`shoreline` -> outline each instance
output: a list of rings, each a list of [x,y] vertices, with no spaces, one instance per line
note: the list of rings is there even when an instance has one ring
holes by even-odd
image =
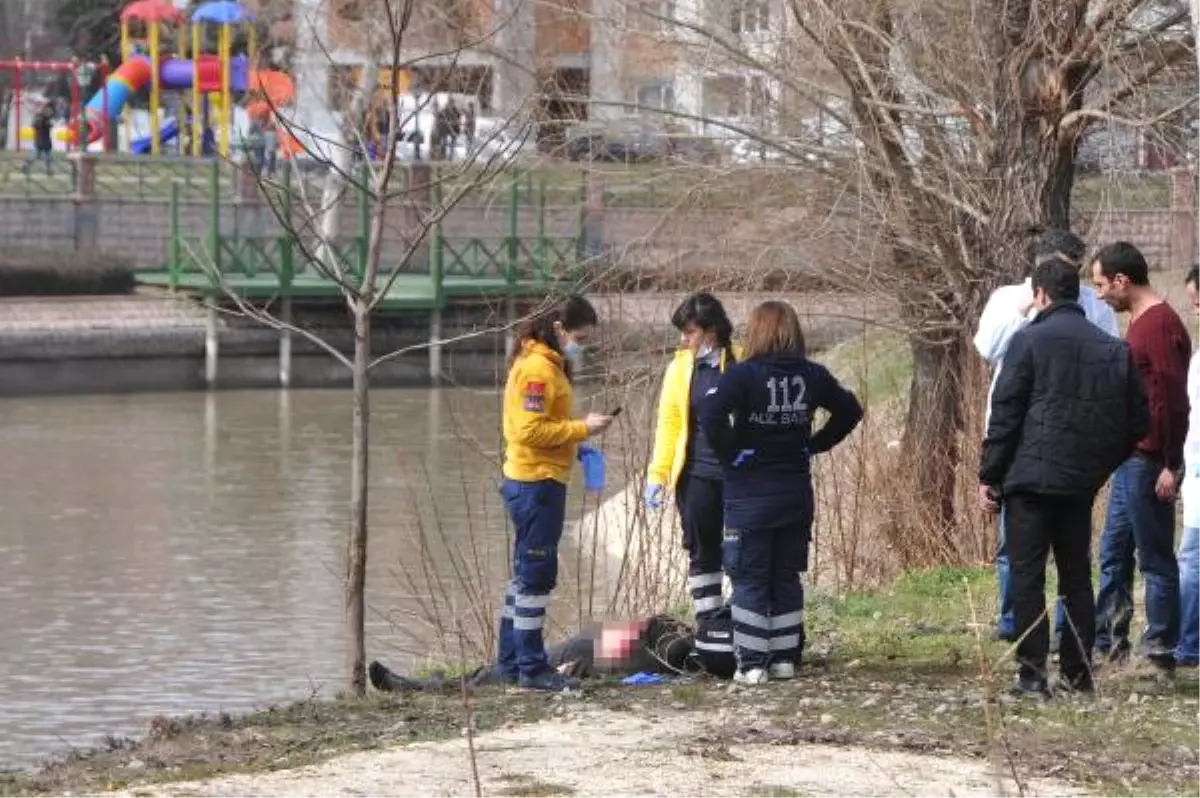
[[[16,396],[206,390],[207,313],[195,300],[144,289],[126,296],[0,297],[0,396]],[[504,334],[496,331],[497,315],[493,306],[467,305],[446,310],[441,333],[443,340],[469,336],[441,347],[442,383],[476,387],[496,384],[504,363]],[[280,334],[245,317],[222,313],[216,318],[217,389],[280,389]],[[649,342],[666,347],[675,339],[668,321],[673,308],[686,291],[593,295],[618,352],[637,351]],[[433,384],[429,348],[429,313],[409,312],[377,315],[373,338],[376,355],[418,345],[419,349],[382,364],[371,373],[377,387],[426,387]],[[755,301],[782,296],[795,304],[813,333],[814,349],[849,337],[879,316],[871,301],[824,292],[801,294],[724,294],[731,316],[744,319]],[[350,373],[330,355],[301,336],[292,335],[289,388],[333,388],[349,386]],[[317,331],[341,351],[348,351],[353,340],[344,309],[338,306],[296,307],[296,325]]]
[[[901,791],[939,795],[1038,794],[1194,794],[1197,772],[1195,671],[1182,672],[1171,685],[1136,667],[1102,669],[1095,697],[1060,697],[1048,702],[1008,698],[1011,652],[969,627],[973,607],[964,606],[963,582],[979,602],[993,578],[987,569],[943,569],[907,575],[886,588],[838,597],[816,592],[810,598],[812,637],[797,680],[749,688],[704,678],[648,687],[622,687],[616,678],[593,679],[581,693],[549,696],[488,687],[472,694],[469,709],[457,688],[441,693],[369,693],[365,699],[303,700],[250,713],[151,719],[141,739],[110,738],[101,747],[16,773],[0,774],[0,793],[21,795],[95,794],[160,795],[469,794],[474,787],[464,737],[469,722],[475,733],[476,763],[487,794],[555,795],[588,794],[721,795],[887,794]]]

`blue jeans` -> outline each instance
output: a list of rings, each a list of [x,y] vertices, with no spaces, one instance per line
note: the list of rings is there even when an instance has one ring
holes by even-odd
[[[1002,504],[998,522],[998,538],[995,563],[999,588],[999,616],[996,632],[999,639],[1009,641],[1015,641],[1021,636],[1016,625],[1011,586],[1011,563],[1007,547],[1007,514]],[[1061,637],[1062,630],[1067,627],[1065,602],[1060,594],[1056,604],[1055,635]]]
[[[1097,598],[1096,650],[1102,653],[1128,650],[1133,608],[1132,596],[1135,556],[1145,582],[1146,627],[1141,640],[1142,651],[1155,660],[1171,659],[1179,637],[1180,591],[1179,566],[1174,553],[1175,506],[1173,501],[1164,503],[1155,495],[1155,485],[1162,467],[1147,458],[1134,456],[1124,461],[1113,475],[1106,518],[1100,544],[1100,586]]]
[[[504,676],[511,678],[518,676],[536,677],[549,669],[543,634],[545,615],[557,578],[557,550],[563,531],[566,509],[566,485],[552,480],[522,482],[505,479],[500,490],[514,527],[513,575],[508,585],[499,626],[497,663]]]
[[[1185,527],[1178,552],[1178,562],[1180,573],[1180,626],[1179,639],[1175,651],[1175,660],[1181,664],[1196,665],[1200,657],[1200,528],[1192,527]]]

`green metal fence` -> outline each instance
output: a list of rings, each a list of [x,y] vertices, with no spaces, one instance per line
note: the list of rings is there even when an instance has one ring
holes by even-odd
[[[228,203],[220,163],[209,164],[205,230],[202,236],[185,230],[180,216],[190,189],[180,180],[169,186],[170,218],[169,247],[166,272],[142,275],[143,282],[184,290],[227,291],[257,296],[337,296],[340,292],[338,282],[311,261],[318,256],[352,282],[362,278],[370,251],[371,224],[377,193],[371,189],[365,168],[348,189],[356,197],[355,233],[331,241],[305,240],[296,223],[297,212],[311,211],[313,206],[302,204],[300,191],[285,170],[281,184],[266,185],[259,204]],[[411,304],[420,296],[439,306],[453,295],[487,296],[541,293],[560,283],[580,280],[584,269],[582,187],[575,187],[576,223],[570,235],[549,235],[546,219],[551,188],[546,182],[513,175],[505,188],[504,226],[493,236],[447,236],[444,222],[459,210],[445,205],[466,199],[463,190],[433,174],[423,186],[408,185],[407,202],[399,202],[393,190],[389,201],[400,219],[415,214],[433,221],[420,248],[401,247],[428,266],[415,272],[411,263],[381,262],[381,273],[403,272],[403,278],[393,281],[392,291],[414,295],[403,299]],[[227,214],[247,213],[247,207],[270,218],[271,231],[254,233],[228,228]],[[535,208],[536,230],[523,232],[520,222]],[[463,206],[462,212],[478,212],[478,206]],[[381,251],[387,251],[387,240],[380,240]],[[415,232],[399,230],[401,238]],[[414,203],[413,190],[421,194]]]

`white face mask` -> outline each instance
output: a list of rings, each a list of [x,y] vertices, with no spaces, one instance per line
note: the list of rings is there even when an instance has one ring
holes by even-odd
[[[563,347],[563,353],[569,360],[575,363],[579,362],[582,356],[582,346],[576,341],[568,339]]]

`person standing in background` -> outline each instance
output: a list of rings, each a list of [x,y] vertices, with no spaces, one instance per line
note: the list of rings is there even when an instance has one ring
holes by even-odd
[[[715,390],[722,374],[738,360],[732,341],[733,327],[721,302],[709,293],[699,293],[685,299],[672,314],[672,324],[680,333],[681,345],[665,372],[659,401],[652,459],[647,475],[645,501],[648,509],[661,509],[667,491],[674,493],[683,533],[683,544],[688,554],[688,583],[696,619],[708,617],[722,609],[722,545],[724,526],[722,464],[699,424],[699,407],[706,397]]]
[[[567,486],[574,463],[581,455],[582,443],[610,427],[614,417],[592,413],[581,419],[573,417],[573,365],[599,321],[593,306],[581,296],[570,296],[558,306],[539,313],[522,324],[518,331],[518,347],[512,359],[504,393],[502,419],[505,452],[501,493],[515,529],[512,570],[499,626],[497,667],[504,679],[526,689],[558,692],[578,685],[550,667],[543,639],[544,621],[558,574],[558,549],[565,523]]]
[[[1114,472],[1100,550],[1101,579],[1097,598],[1096,651],[1117,662],[1129,658],[1129,635],[1133,612],[1132,588],[1135,559],[1144,577],[1146,625],[1141,641],[1141,653],[1162,672],[1173,672],[1179,632],[1179,569],[1174,550],[1175,504],[1183,466],[1183,450],[1189,416],[1187,376],[1191,352],[1190,336],[1176,312],[1150,286],[1148,264],[1136,246],[1122,240],[1099,249],[1092,262],[1092,279],[1100,297],[1117,311],[1131,314],[1126,337],[1150,404],[1151,432],[1138,443],[1136,451]]]
[[[474,152],[475,143],[477,132],[477,120],[475,102],[468,102],[466,109],[463,116],[463,133],[465,137],[465,144],[468,155]]]
[[[700,426],[723,463],[724,513],[723,566],[733,585],[731,608],[738,683],[755,685],[794,677],[805,647],[803,572],[807,571],[815,508],[811,472],[812,456],[830,451],[853,431],[864,415],[860,402],[825,367],[807,358],[804,338],[795,309],[783,301],[766,301],[754,309],[747,324],[745,358],[725,371],[715,391],[700,404]],[[819,409],[829,415],[814,433],[814,417]]]
[[[1047,554],[1053,552],[1067,618],[1060,645],[1060,668],[1068,688],[1088,692],[1094,688],[1091,663],[1095,632],[1095,610],[1090,563],[1092,509],[1096,495],[1116,467],[1127,458],[1150,426],[1145,398],[1128,344],[1088,323],[1079,302],[1080,279],[1077,264],[1051,257],[1036,267],[1033,278],[1038,313],[1032,323],[1014,336],[993,395],[993,408],[980,458],[979,479],[980,506],[987,512],[998,513],[1001,503],[1009,508],[1008,547],[1012,562],[1011,587],[1019,666],[1017,692],[1048,695],[1049,624],[1045,612],[1045,574]]]
[[[23,168],[24,173],[28,175],[33,165],[39,160],[44,161],[47,176],[51,176],[53,169],[53,143],[52,139],[53,123],[52,109],[49,103],[45,103],[40,108],[32,124],[34,136],[34,148]]]
[[[1042,233],[1034,242],[1027,266],[1029,271],[1024,282],[997,288],[990,296],[981,315],[973,342],[978,352],[993,369],[985,418],[985,430],[990,421],[992,396],[1001,373],[1005,356],[1015,334],[1029,325],[1037,313],[1032,282],[1033,269],[1055,259],[1080,270],[1086,251],[1084,241],[1068,230],[1053,228]],[[999,640],[1016,641],[1017,633],[1010,586],[1010,561],[1006,544],[1007,515],[1002,505],[998,514],[995,565],[999,586],[999,617],[994,637]],[[1090,286],[1080,286],[1077,302],[1082,308],[1087,319],[1103,331],[1116,338],[1121,336],[1114,310],[1100,299]],[[1056,634],[1061,631],[1065,621],[1063,604],[1059,602],[1057,610]]]
[[[1200,352],[1192,354],[1188,372],[1187,387],[1190,407],[1188,429],[1184,447],[1185,473],[1181,494],[1183,509],[1183,530],[1177,558],[1180,575],[1180,630],[1175,652],[1176,665],[1195,668],[1200,660]],[[1185,284],[1194,319],[1200,314],[1200,266],[1193,265],[1187,274]]]

